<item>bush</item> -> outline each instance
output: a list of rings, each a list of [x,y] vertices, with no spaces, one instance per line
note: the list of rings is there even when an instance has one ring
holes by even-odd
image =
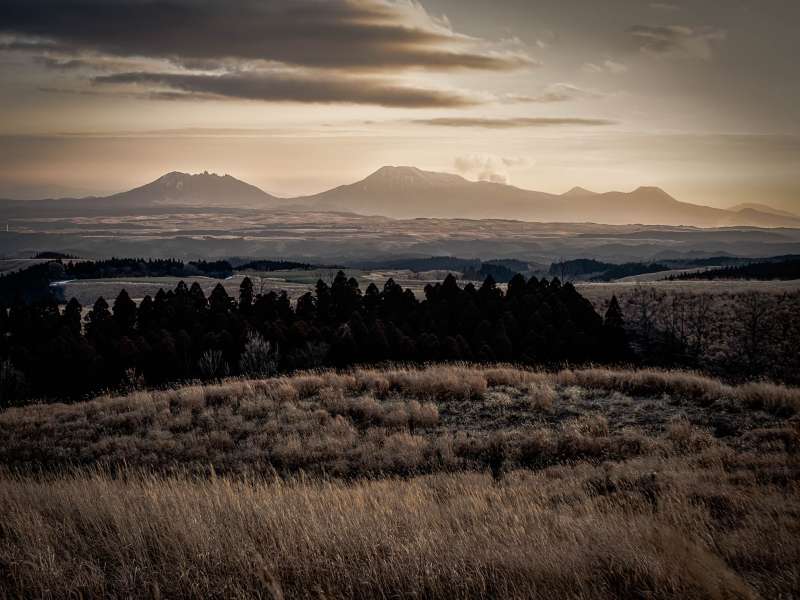
[[[204,379],[209,379],[226,377],[229,371],[227,362],[224,360],[222,351],[218,350],[206,350],[201,356],[197,365]]]
[[[276,374],[278,369],[278,355],[277,348],[273,348],[270,341],[264,340],[262,336],[255,332],[249,332],[244,350],[240,358],[240,372],[244,375],[251,377],[270,377]]]
[[[0,363],[0,407],[13,406],[24,401],[26,390],[24,374],[20,371],[8,360],[5,360]]]

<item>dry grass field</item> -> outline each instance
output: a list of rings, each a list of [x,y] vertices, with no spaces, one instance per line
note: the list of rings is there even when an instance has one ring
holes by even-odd
[[[515,368],[452,365],[306,373],[266,380],[241,380],[108,397],[70,405],[36,405],[0,412],[0,588],[11,597],[161,597],[362,598],[385,597],[468,598],[688,598],[791,598],[800,587],[800,389],[762,383],[731,386],[693,373],[588,369],[546,373]]]

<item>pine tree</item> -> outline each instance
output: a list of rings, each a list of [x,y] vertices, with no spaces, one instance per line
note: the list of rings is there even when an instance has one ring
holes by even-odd
[[[604,324],[606,328],[613,329],[624,329],[624,321],[622,312],[615,294],[614,296],[613,294],[604,318]]]
[[[603,326],[604,349],[606,357],[611,360],[624,360],[630,356],[630,352],[624,327],[624,318],[616,296],[613,294],[608,308],[605,314]]]
[[[65,307],[63,315],[63,323],[70,332],[75,335],[80,335],[82,326],[81,323],[81,313],[82,307],[74,296]]]
[[[231,308],[231,299],[222,285],[218,283],[214,288],[210,296],[209,303],[212,313],[227,313]]]
[[[253,284],[249,277],[245,277],[240,284],[239,293],[239,310],[243,315],[247,315],[251,312],[254,296]]]
[[[120,332],[124,335],[132,331],[135,325],[137,309],[135,302],[129,296],[125,289],[122,289],[115,300],[113,307],[113,314],[114,320],[119,328]]]

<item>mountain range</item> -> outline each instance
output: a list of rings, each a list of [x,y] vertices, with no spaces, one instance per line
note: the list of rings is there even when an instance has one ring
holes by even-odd
[[[191,174],[171,172],[146,185],[106,197],[26,201],[4,201],[0,207],[20,209],[65,212],[93,211],[160,210],[178,207],[248,209],[285,209],[344,212],[400,218],[429,217],[483,219],[506,219],[545,222],[587,222],[607,224],[680,225],[703,227],[745,226],[768,227],[800,227],[800,216],[757,203],[743,204],[726,210],[679,201],[658,187],[641,187],[629,192],[614,191],[599,193],[576,187],[561,195],[522,189],[509,185],[482,181],[474,182],[453,174],[433,172],[405,166],[384,166],[359,182],[338,187],[318,194],[293,198],[279,198],[229,175],[220,176],[212,173]]]

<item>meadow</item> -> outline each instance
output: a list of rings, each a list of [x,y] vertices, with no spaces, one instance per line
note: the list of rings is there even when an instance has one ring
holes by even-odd
[[[418,596],[432,598],[791,597],[800,586],[800,460],[800,389],[765,383],[730,385],[702,375],[682,371],[587,369],[544,372],[507,366],[435,365],[423,368],[396,367],[310,372],[268,379],[238,380],[100,397],[86,402],[15,407],[0,413],[0,586],[11,596],[358,598]]]

